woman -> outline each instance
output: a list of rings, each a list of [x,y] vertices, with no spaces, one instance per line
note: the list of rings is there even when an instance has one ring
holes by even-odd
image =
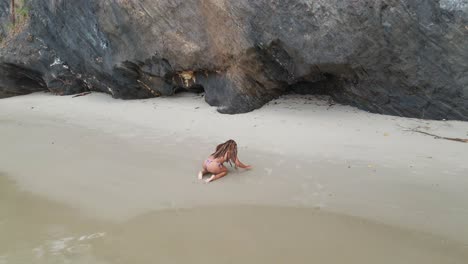
[[[224,165],[225,162],[229,162],[232,166],[232,161],[235,165],[235,168],[240,167],[240,168],[249,169],[252,167],[244,164],[237,158],[237,143],[233,140],[229,140],[221,144],[216,147],[216,151],[207,158],[204,162],[202,166],[203,170],[198,173],[198,179],[202,179],[204,174],[212,173],[212,176],[204,182],[208,183],[221,178],[228,174],[228,169]]]

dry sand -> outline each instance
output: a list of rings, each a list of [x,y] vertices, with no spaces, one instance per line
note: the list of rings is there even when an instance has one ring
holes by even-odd
[[[453,121],[431,121],[372,114],[351,107],[338,105],[329,106],[326,100],[310,96],[285,96],[254,112],[237,115],[223,115],[207,105],[200,96],[182,94],[175,97],[128,101],[115,100],[104,94],[93,94],[79,98],[53,96],[44,92],[30,95],[0,100],[0,173],[14,180],[23,189],[40,196],[65,204],[81,211],[85,215],[122,223],[151,211],[172,208],[188,208],[200,206],[257,205],[314,208],[364,218],[372,221],[436,235],[468,245],[468,144],[443,140],[405,130],[405,128],[416,128],[432,133],[450,137],[468,138],[468,123]],[[253,166],[254,170],[233,172],[219,181],[206,185],[195,179],[202,160],[213,150],[216,144],[230,138],[236,139],[240,147],[239,154],[242,161]]]

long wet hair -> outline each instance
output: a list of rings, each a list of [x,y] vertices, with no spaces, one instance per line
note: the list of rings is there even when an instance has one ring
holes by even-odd
[[[216,150],[212,155],[214,159],[224,157],[227,153],[227,161],[230,163],[231,167],[233,162],[235,164],[233,165],[237,168],[236,162],[237,158],[237,144],[234,140],[230,139],[224,143],[220,144],[216,147]]]

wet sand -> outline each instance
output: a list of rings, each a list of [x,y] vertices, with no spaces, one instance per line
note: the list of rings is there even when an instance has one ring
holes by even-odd
[[[85,217],[76,209],[18,190],[15,185],[4,177],[0,177],[1,232],[0,243],[0,263],[86,263],[90,264],[123,263],[303,263],[319,262],[324,263],[390,263],[465,263],[468,258],[468,249],[460,244],[431,235],[374,223],[366,220],[323,212],[315,209],[255,206],[230,206],[187,209],[169,209],[149,212],[120,223]]]
[[[54,237],[33,235],[25,240],[42,244],[50,240],[104,233],[108,236],[96,240],[92,254],[80,254],[98,261],[116,263],[116,258],[144,262],[156,259],[153,244],[168,248],[167,255],[159,252],[160,260],[171,259],[176,263],[184,262],[184,258],[210,262],[225,255],[241,261],[244,257],[261,262],[281,258],[312,259],[329,263],[340,262],[341,255],[332,253],[333,248],[342,252],[355,252],[356,261],[364,259],[374,263],[379,256],[397,263],[409,259],[414,263],[431,263],[427,259],[441,260],[435,263],[464,263],[468,242],[468,193],[467,144],[447,141],[405,131],[403,127],[416,128],[445,136],[466,137],[468,124],[464,122],[437,122],[369,114],[346,106],[328,106],[327,102],[311,97],[283,98],[262,109],[247,114],[231,116],[218,114],[197,96],[183,95],[179,97],[132,101],[114,100],[105,95],[94,94],[78,98],[34,94],[0,101],[0,174],[14,182],[8,190],[18,188],[38,200],[47,199],[42,208],[51,215],[58,214],[56,225],[71,229]],[[218,142],[233,137],[240,144],[240,159],[255,166],[251,171],[234,171],[218,182],[203,184],[195,179],[201,162]],[[230,237],[234,240],[217,249],[220,254],[209,255],[204,250],[221,245],[216,240]],[[74,216],[64,217],[51,203],[70,210]],[[23,224],[37,231],[56,227],[34,227],[32,217]],[[377,255],[364,254],[364,248],[380,247]],[[182,243],[187,256],[175,254],[173,250]],[[252,237],[258,238],[258,251],[252,251]],[[122,248],[132,246],[136,248],[128,256]],[[27,209],[32,206],[25,203],[23,215],[30,216]],[[230,221],[238,216],[252,221]],[[278,253],[280,245],[286,249],[284,255]],[[23,226],[7,228],[16,232]],[[1,242],[0,253],[4,247],[8,242]],[[363,244],[354,242],[363,236]],[[328,239],[324,233],[334,233]],[[293,246],[312,245],[307,248]],[[8,213],[1,222],[8,220]]]

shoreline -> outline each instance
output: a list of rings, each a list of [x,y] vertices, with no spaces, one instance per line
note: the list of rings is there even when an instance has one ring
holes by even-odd
[[[431,121],[370,114],[348,106],[335,105],[330,107],[327,102],[312,96],[288,96],[275,100],[263,108],[247,114],[223,115],[207,105],[200,96],[183,94],[175,97],[128,101],[115,100],[104,94],[92,94],[76,98],[37,93],[29,95],[0,100],[0,127],[4,136],[0,139],[0,144],[7,150],[0,154],[0,171],[15,181],[24,189],[78,208],[91,215],[121,221],[148,211],[175,208],[237,204],[320,208],[324,210],[431,233],[468,243],[468,233],[464,227],[468,219],[467,189],[468,183],[467,145],[404,131],[404,127],[413,128],[418,127],[442,136],[467,138],[468,122],[452,121]],[[216,144],[231,137],[238,142],[241,161],[255,166],[252,171],[230,173],[227,177],[208,185],[197,182],[196,177],[200,164]]]

